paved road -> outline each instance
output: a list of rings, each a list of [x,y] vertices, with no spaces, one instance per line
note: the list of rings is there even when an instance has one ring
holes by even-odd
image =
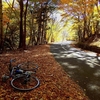
[[[53,54],[55,58],[62,66],[64,70],[68,73],[71,78],[81,86],[86,93],[86,94],[90,99],[91,100],[100,100],[100,57],[98,57],[96,53],[92,52],[86,52],[76,48],[74,48],[69,45],[72,42],[68,41],[67,42],[57,43],[51,44],[51,48],[50,49]]]

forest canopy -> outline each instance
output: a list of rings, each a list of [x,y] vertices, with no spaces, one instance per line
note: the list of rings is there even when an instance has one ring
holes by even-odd
[[[26,49],[27,46],[32,46],[36,45],[45,44],[49,42],[52,42],[61,40],[72,39],[76,40],[80,42],[85,42],[90,39],[90,37],[94,36],[98,36],[100,33],[100,0],[1,0],[0,3],[0,48],[4,50],[7,49],[18,49],[16,48]]]

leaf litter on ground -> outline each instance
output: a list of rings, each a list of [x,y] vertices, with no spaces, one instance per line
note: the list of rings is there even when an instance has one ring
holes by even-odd
[[[24,51],[14,51],[8,52],[1,54],[0,55],[0,72],[1,70],[0,77],[0,100],[89,100],[89,99],[85,94],[85,93],[80,86],[75,83],[68,75],[63,69],[59,63],[55,60],[53,56],[50,52],[50,45],[38,45],[40,46],[35,46],[28,49]],[[16,59],[15,65],[17,65],[17,64],[29,61],[31,61],[37,64],[38,64],[39,67],[37,72],[36,75],[39,78],[40,82],[40,86],[37,88],[31,91],[27,92],[21,92],[16,90],[12,88],[10,84],[10,80],[7,80],[7,82],[2,82],[2,78],[1,80],[3,74],[8,74],[8,63],[10,60],[11,59]]]

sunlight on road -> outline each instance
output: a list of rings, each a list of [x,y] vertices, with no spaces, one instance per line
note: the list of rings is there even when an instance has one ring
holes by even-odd
[[[71,69],[80,68],[77,66],[68,65],[70,66],[66,66]]]
[[[89,67],[94,68],[95,67],[93,63],[89,62],[86,62],[87,65],[89,65]]]
[[[98,60],[100,60],[100,57],[98,57]]]
[[[87,55],[91,57],[96,57],[97,56],[96,53],[92,52],[88,51],[90,52],[86,52]]]
[[[67,63],[67,62],[63,62],[65,63],[61,63],[66,66],[68,67],[66,68],[72,69],[80,67],[78,66],[74,66],[70,64]]]
[[[97,77],[100,76],[100,69],[98,70],[93,74]]]
[[[100,87],[94,84],[89,84],[88,87],[90,89],[93,91],[96,90],[94,91],[100,94]]]

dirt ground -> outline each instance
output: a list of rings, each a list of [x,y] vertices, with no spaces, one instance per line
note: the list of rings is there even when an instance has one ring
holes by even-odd
[[[50,52],[50,48],[49,45],[43,45],[39,46],[35,46],[23,51],[16,51],[8,52],[1,54],[0,55],[0,90],[0,100],[89,100],[87,96],[85,94],[83,90],[72,80],[70,78],[67,74],[62,68],[56,61],[53,56]],[[21,63],[29,61],[31,61],[37,64],[38,64],[39,67],[37,72],[36,75],[37,77],[40,81],[40,86],[37,88],[31,91],[25,92],[18,91],[12,88],[10,84],[10,80],[9,78],[6,82],[2,82],[2,75],[7,74],[9,74],[8,69],[8,64],[10,59],[12,59],[15,58],[16,60],[15,65]]]

